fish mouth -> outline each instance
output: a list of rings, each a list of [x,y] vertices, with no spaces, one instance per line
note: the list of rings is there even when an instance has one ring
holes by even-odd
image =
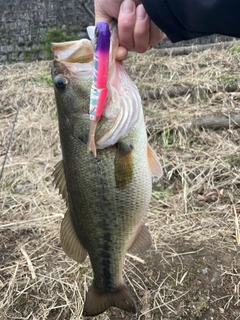
[[[53,53],[54,57],[54,60],[62,62],[77,63],[87,63],[93,60],[93,56],[94,52],[92,44],[90,40],[86,39],[81,39],[81,40],[62,42],[64,43],[52,43],[51,45],[51,49]]]
[[[55,71],[53,75],[62,74],[70,78],[81,79],[83,80],[92,77],[93,67],[93,56],[94,52],[92,44],[90,40],[86,39],[80,39],[82,40],[71,41],[60,43],[52,43],[51,48],[54,58],[53,63]]]

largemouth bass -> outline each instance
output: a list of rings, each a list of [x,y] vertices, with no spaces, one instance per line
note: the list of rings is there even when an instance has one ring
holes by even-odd
[[[157,156],[148,144],[139,92],[127,74],[121,62],[114,61],[118,44],[117,27],[114,23],[111,28],[110,58],[109,67],[108,94],[102,116],[97,125],[95,136],[95,140],[97,151],[97,157],[87,151],[90,123],[89,108],[93,69],[93,47],[91,41],[86,39],[69,42],[51,44],[54,57],[52,72],[58,115],[59,129],[63,160],[55,168],[54,177],[55,183],[66,202],[68,208],[61,225],[61,245],[68,256],[81,263],[89,253],[94,276],[92,284],[88,291],[83,311],[83,316],[94,316],[103,312],[112,306],[131,312],[136,313],[136,304],[127,286],[124,282],[122,273],[125,257],[127,251],[134,254],[143,252],[151,246],[151,236],[142,219],[147,210],[151,195],[151,175],[161,176],[162,172]]]

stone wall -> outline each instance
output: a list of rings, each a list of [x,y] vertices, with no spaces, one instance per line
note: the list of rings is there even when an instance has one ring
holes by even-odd
[[[81,0],[7,0],[0,0],[0,32],[1,36],[0,45],[0,63],[43,59],[47,56],[43,49],[44,45],[44,39],[47,31],[52,28],[57,27],[65,29],[67,34],[75,34],[77,38],[86,37],[85,31],[87,26],[94,23],[94,19],[81,4]],[[93,0],[86,0],[85,2],[90,10],[93,12]]]
[[[0,63],[9,63],[19,61],[27,61],[45,59],[47,56],[45,45],[50,46],[50,43],[45,43],[46,34],[53,28],[60,28],[66,30],[67,35],[74,35],[75,40],[86,36],[86,27],[93,24],[94,20],[91,14],[93,11],[93,0],[0,0],[0,32],[1,36],[0,45]],[[206,37],[175,44],[175,46],[196,44],[225,41],[231,38],[215,36]],[[168,47],[173,45],[169,40],[165,40],[160,46]]]
[[[176,43],[172,43],[169,39],[164,39],[161,43],[156,46],[160,48],[162,47],[166,48],[175,47],[187,46],[196,45],[200,45],[214,43],[225,42],[234,40],[235,38],[232,37],[215,34],[214,35],[203,37],[198,38],[194,39],[181,41]]]

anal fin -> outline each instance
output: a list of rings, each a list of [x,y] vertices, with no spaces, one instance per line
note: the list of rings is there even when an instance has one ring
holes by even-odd
[[[83,312],[83,316],[96,316],[102,313],[108,309],[113,306],[129,312],[136,313],[137,311],[135,302],[128,288],[124,283],[110,291],[105,292],[97,288],[94,283],[90,286],[87,294]]]
[[[85,250],[77,236],[77,235],[74,229],[69,211],[68,209],[61,224],[61,232],[60,230],[61,236],[61,244],[63,249],[68,256],[78,262],[82,263],[85,259],[87,255],[87,251]]]
[[[134,239],[132,243],[128,249],[128,252],[132,254],[139,254],[143,253],[151,247],[152,242],[152,238],[150,233],[147,227],[144,223],[145,222],[141,222],[140,226],[138,228]]]

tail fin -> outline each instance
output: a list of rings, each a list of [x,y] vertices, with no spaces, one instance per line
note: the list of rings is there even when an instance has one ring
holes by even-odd
[[[137,311],[135,302],[127,286],[123,284],[111,291],[104,292],[95,287],[94,282],[90,287],[86,297],[86,299],[83,312],[83,316],[95,316],[105,311],[112,306],[114,306],[126,311],[134,313],[138,312]]]

